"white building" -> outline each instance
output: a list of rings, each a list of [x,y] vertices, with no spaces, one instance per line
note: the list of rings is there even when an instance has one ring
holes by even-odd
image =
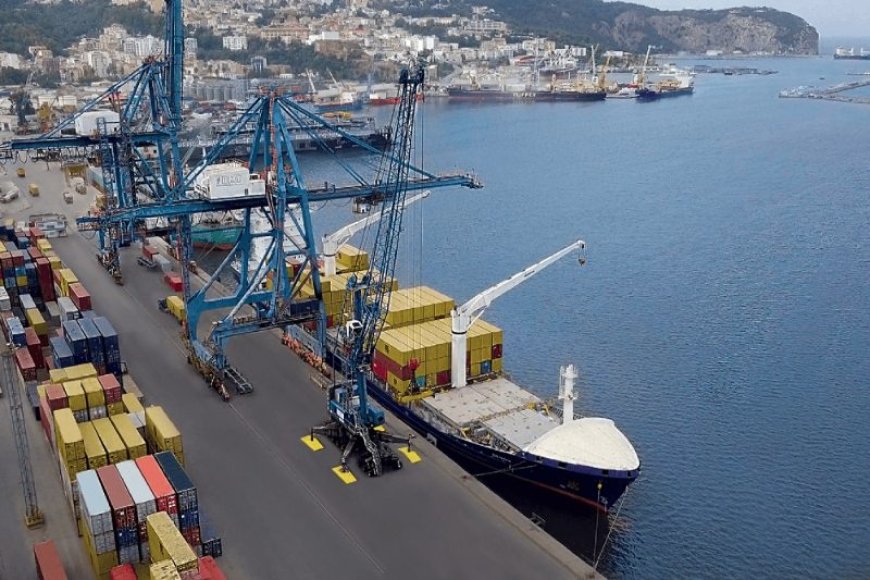
[[[145,37],[134,37],[128,38],[123,41],[123,52],[141,58],[158,54],[162,51],[162,40],[150,35],[149,35]]]
[[[222,38],[224,48],[234,51],[247,50],[248,45],[246,36],[226,36]]]
[[[20,56],[16,54],[12,53],[4,52],[0,52],[0,67],[4,67],[18,69],[22,68],[22,62]]]

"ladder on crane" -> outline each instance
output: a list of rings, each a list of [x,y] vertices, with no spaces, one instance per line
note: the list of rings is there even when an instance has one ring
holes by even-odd
[[[36,528],[44,524],[44,516],[39,508],[30,458],[27,434],[23,408],[18,382],[17,372],[14,367],[12,345],[7,343],[2,346],[1,360],[3,385],[9,392],[9,404],[13,434],[18,458],[18,463],[25,505],[25,523],[28,528]]]

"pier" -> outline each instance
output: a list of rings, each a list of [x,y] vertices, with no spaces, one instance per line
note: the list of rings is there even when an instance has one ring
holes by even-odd
[[[870,104],[870,96],[851,96],[843,93],[864,87],[870,86],[870,79],[841,83],[825,88],[803,86],[792,89],[782,91],[778,94],[780,98],[802,98],[854,103],[865,104]]]

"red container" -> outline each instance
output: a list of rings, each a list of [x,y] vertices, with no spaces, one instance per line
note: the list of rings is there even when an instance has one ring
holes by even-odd
[[[60,287],[62,286],[61,279],[60,271],[59,269],[57,270],[52,270],[53,283]]]
[[[7,251],[0,253],[0,265],[4,269],[10,269],[13,267],[12,262],[11,253]]]
[[[30,233],[28,237],[30,238],[31,242],[35,244],[36,240],[44,238],[44,234],[39,227],[35,226],[30,228]]]
[[[52,412],[47,399],[40,399],[40,421],[48,441],[52,448],[54,448],[53,437],[53,431],[54,433]]]
[[[201,545],[200,527],[195,527],[181,532],[183,537],[190,546],[195,547]]]
[[[49,384],[46,388],[46,397],[49,407],[52,411],[68,407],[68,397],[62,385],[54,384]]]
[[[177,499],[174,489],[165,476],[161,468],[152,455],[146,455],[135,460],[138,467],[155,497],[156,507],[157,511],[163,511],[172,516],[178,514]]]
[[[27,348],[25,346],[20,348],[16,349],[15,355],[16,363],[21,372],[24,381],[36,381],[36,366]]]
[[[137,580],[137,576],[134,568],[131,563],[126,563],[112,568],[109,576],[110,580]]]
[[[149,260],[153,260],[153,257],[158,253],[156,248],[152,246],[148,245],[143,245],[142,252],[143,256]]]
[[[443,371],[436,374],[436,386],[448,385],[451,381],[451,371]]]
[[[81,283],[76,282],[69,284],[69,296],[72,301],[80,311],[92,310],[91,301],[91,296],[89,293]]]
[[[16,250],[11,252],[10,253],[11,257],[13,266],[17,267],[20,266],[24,266],[24,253],[20,250]]]
[[[26,342],[28,350],[35,364],[36,368],[45,368],[45,363],[40,338],[33,327],[26,327],[25,332]]]
[[[44,258],[42,252],[36,247],[30,247],[27,251],[29,255],[31,260],[33,261]]]
[[[135,505],[115,465],[109,465],[96,470],[110,504],[113,522],[116,529],[121,528],[126,529],[137,528]]]
[[[173,291],[180,292],[183,290],[183,285],[181,276],[178,274],[173,272],[169,272],[164,275],[164,280],[170,287]]]
[[[377,352],[371,366],[373,375],[380,380],[386,382],[387,378],[387,368],[382,360],[383,356],[378,353]]]
[[[67,580],[67,577],[53,541],[49,540],[44,542],[38,543],[33,545],[37,576],[41,580]]]
[[[44,281],[40,279],[39,281],[40,289],[40,293],[44,301],[52,301],[56,300],[56,296],[54,286],[51,281]]]
[[[221,570],[212,556],[206,556],[199,559],[199,569],[202,580],[227,580],[227,578]]]
[[[493,359],[497,359],[502,357],[502,353],[503,345],[501,344],[496,344],[492,346],[491,353],[491,358]]]
[[[116,377],[112,374],[105,374],[97,377],[104,392],[106,403],[116,403],[121,401],[122,391],[121,386]]]

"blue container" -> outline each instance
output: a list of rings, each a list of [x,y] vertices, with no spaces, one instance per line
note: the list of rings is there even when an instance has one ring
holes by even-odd
[[[115,538],[118,548],[138,545],[138,530],[135,526],[131,528],[115,528]]]
[[[88,319],[93,320],[93,319],[98,317],[99,316],[95,311],[91,310],[87,310],[87,311],[80,312],[81,316],[79,320],[84,319]],[[102,337],[101,335],[101,339],[102,341]]]
[[[88,362],[88,353],[87,340],[84,333],[76,320],[70,321],[62,321],[63,336],[73,353],[75,364],[82,364]]]
[[[9,236],[10,241],[4,242],[4,246],[6,247],[6,251],[10,251],[10,252],[14,251],[18,249],[16,245],[13,240],[14,240],[14,231],[13,234]]]
[[[417,387],[421,388],[425,388],[426,384],[426,379],[425,375],[421,375],[416,377],[415,377],[414,381]]]
[[[118,335],[110,322],[104,317],[93,317],[93,322],[102,337],[105,360],[106,370],[111,373],[120,374],[121,370],[121,355],[119,345]]]
[[[486,361],[481,361],[480,366],[481,374],[488,374],[492,372],[492,364],[491,360],[484,360]]]
[[[14,270],[12,275],[6,275],[4,269],[4,286],[8,289],[15,288],[17,284],[16,279],[14,275]]]
[[[24,266],[17,266],[14,268],[15,272],[15,276],[26,276],[26,270]]]
[[[28,238],[24,237],[18,237],[17,240],[17,244],[19,249],[24,250],[28,249],[30,246],[30,242]]]
[[[49,341],[55,365],[58,368],[65,368],[76,364],[73,353],[66,341],[61,337],[54,336],[49,338]]]
[[[15,346],[22,347],[26,347],[27,345],[25,331],[21,320],[16,317],[15,318],[11,318],[6,322],[9,329],[10,339]]]
[[[160,466],[169,482],[172,486],[178,497],[178,506],[179,514],[186,512],[194,512],[198,511],[198,505],[196,489],[192,482],[175,456],[171,451],[165,451],[154,454],[154,458]]]
[[[219,557],[222,553],[222,544],[221,540],[206,514],[202,511],[199,516],[200,522],[201,542],[202,546],[203,556],[210,555],[214,557]]]
[[[198,509],[193,509],[185,511],[179,513],[179,529],[183,532],[199,527],[200,523]]]
[[[83,318],[76,321],[84,334],[87,344],[88,360],[92,363],[99,369],[105,367],[105,358],[102,341],[102,337],[96,326],[92,320]]]

